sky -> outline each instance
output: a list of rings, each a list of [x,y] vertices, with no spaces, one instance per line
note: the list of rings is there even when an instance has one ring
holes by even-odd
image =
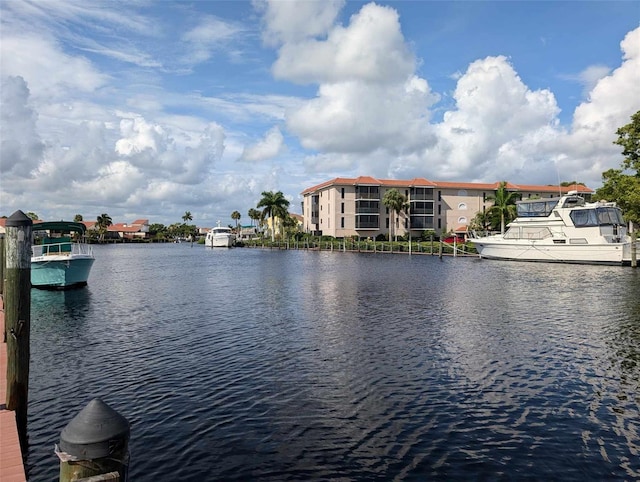
[[[229,215],[239,210],[242,224],[249,224],[248,210],[257,206],[263,191],[282,191],[290,203],[290,212],[301,214],[302,190],[336,177],[372,176],[381,179],[424,178],[435,181],[486,182],[508,181],[517,184],[549,184],[577,180],[595,189],[602,185],[602,172],[622,165],[621,148],[614,144],[616,133],[640,108],[640,1],[385,1],[371,2],[330,0],[178,1],[4,0],[0,1],[0,215],[34,211],[43,220],[72,219],[77,214],[90,221],[105,212],[116,222],[181,223],[186,211],[198,227],[235,223]]]

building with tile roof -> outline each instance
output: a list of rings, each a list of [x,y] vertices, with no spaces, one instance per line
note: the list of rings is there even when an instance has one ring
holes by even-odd
[[[389,233],[389,225],[393,218],[381,201],[387,191],[395,188],[409,201],[409,212],[395,218],[397,233],[400,237],[410,232],[417,237],[426,230],[434,230],[438,236],[450,233],[466,233],[469,225],[477,213],[489,209],[492,205],[491,201],[501,182],[489,183],[443,182],[417,178],[406,180],[392,180],[378,179],[368,176],[362,176],[355,178],[336,178],[306,189],[302,192],[303,200],[302,205],[304,221],[303,228],[305,232],[342,238],[347,237],[372,238]],[[544,185],[530,185],[506,183],[507,190],[521,193],[522,198],[535,197],[557,197],[571,190],[575,190],[583,196],[590,198],[594,191],[583,185],[562,186]]]

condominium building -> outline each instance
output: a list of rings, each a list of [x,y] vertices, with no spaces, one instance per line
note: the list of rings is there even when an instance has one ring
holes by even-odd
[[[311,233],[339,238],[357,236],[361,238],[374,238],[381,234],[389,234],[390,223],[395,221],[397,234],[404,235],[410,230],[415,237],[426,230],[433,230],[439,235],[450,233],[466,233],[469,225],[477,213],[489,209],[492,205],[491,199],[501,183],[465,183],[432,181],[422,178],[415,178],[411,180],[384,180],[366,176],[354,178],[336,178],[304,190],[302,206],[304,219],[304,231]],[[507,190],[520,193],[522,198],[535,197],[557,197],[571,190],[577,190],[581,195],[590,197],[594,190],[582,185],[561,186],[545,185],[521,185],[506,183]],[[386,192],[394,188],[406,197],[409,205],[409,211],[394,217],[384,205],[382,201]]]

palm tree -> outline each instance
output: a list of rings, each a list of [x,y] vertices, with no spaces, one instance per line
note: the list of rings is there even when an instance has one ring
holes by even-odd
[[[108,227],[112,225],[112,218],[108,214],[104,213],[97,217],[96,223],[100,234],[100,241],[103,241],[108,228]]]
[[[284,219],[288,213],[289,201],[286,199],[281,191],[275,193],[272,191],[264,191],[262,194],[262,198],[257,205],[257,208],[263,207],[262,218],[270,217],[271,223],[272,242],[275,242],[275,216]]]
[[[252,224],[253,226],[253,221],[257,221],[261,218],[262,214],[259,210],[254,208],[250,208],[248,211],[248,217],[252,220]]]
[[[517,215],[515,202],[522,196],[518,193],[507,189],[507,181],[501,181],[495,195],[485,198],[490,201],[494,201],[494,205],[487,211],[487,215],[500,215],[501,234],[504,234],[505,228],[505,221],[509,222],[514,219]]]
[[[241,213],[236,210],[231,213],[231,217],[236,223],[236,233],[238,233],[238,221],[239,221],[241,217]]]
[[[183,222],[186,223],[192,220],[193,218],[191,213],[189,212],[191,211],[186,211],[184,215],[182,217]]]
[[[395,228],[396,217],[403,211],[407,208],[407,201],[404,195],[394,188],[389,190],[384,194],[382,202],[383,202],[383,205],[389,209],[392,215],[392,220],[391,227],[393,230],[390,229],[390,241],[392,232],[395,236],[395,240],[397,243],[397,231]]]

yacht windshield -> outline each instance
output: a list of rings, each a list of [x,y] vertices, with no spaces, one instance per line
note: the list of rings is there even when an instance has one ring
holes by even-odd
[[[625,223],[619,208],[613,207],[600,207],[593,209],[587,209],[573,210],[570,214],[571,219],[576,227],[584,227],[610,225],[624,225]]]
[[[548,217],[556,206],[558,202],[558,199],[539,199],[537,200],[517,201],[517,213],[518,217]]]

